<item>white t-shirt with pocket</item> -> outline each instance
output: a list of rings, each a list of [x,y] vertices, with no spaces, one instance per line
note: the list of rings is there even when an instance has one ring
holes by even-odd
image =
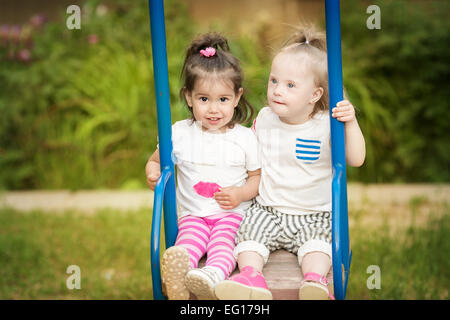
[[[264,107],[260,111],[253,125],[258,141],[262,168],[259,194],[256,199],[261,205],[270,206],[281,212],[289,214],[306,214],[317,212],[331,211],[331,189],[332,175],[330,133],[330,120],[328,112],[319,112],[311,119],[301,125],[290,125],[281,121],[278,116],[268,107]]]

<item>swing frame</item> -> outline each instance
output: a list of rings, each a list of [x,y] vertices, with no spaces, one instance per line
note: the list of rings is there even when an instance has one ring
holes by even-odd
[[[149,0],[150,24],[156,101],[157,105],[157,118],[161,171],[161,175],[155,186],[152,224],[151,229],[151,246],[150,250],[153,293],[155,300],[163,300],[167,298],[162,293],[160,262],[160,242],[162,217],[164,217],[164,228],[166,249],[173,246],[177,237],[178,229],[177,223],[174,161],[172,155],[172,141],[168,70],[164,9],[163,0]],[[332,172],[333,176],[331,188],[332,194],[332,255],[334,294],[337,300],[345,299],[352,254],[350,249],[349,240],[345,149],[345,139],[344,124],[331,116],[331,110],[343,97],[342,61],[341,50],[340,13],[340,0],[325,0],[326,32],[329,88],[330,118],[332,161]]]

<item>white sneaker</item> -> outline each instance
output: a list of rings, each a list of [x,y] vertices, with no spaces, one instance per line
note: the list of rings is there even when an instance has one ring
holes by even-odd
[[[186,286],[190,292],[196,296],[198,300],[218,300],[214,292],[215,287],[217,284],[225,279],[225,276],[221,270],[217,268],[213,267],[204,267],[190,270],[186,275],[185,282]]]

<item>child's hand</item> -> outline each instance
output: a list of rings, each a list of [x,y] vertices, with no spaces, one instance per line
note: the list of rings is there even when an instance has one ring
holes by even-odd
[[[343,100],[339,102],[338,102],[335,108],[332,109],[332,117],[342,122],[349,123],[355,121],[356,121],[355,112],[354,106],[347,100]]]
[[[239,189],[239,187],[227,187],[220,189],[221,190],[214,194],[214,198],[220,206],[221,208],[225,210],[229,210],[234,208],[238,206],[242,201],[241,197],[241,193]]]
[[[147,176],[146,182],[150,189],[154,190],[157,182],[160,176],[161,176],[160,167],[159,163],[154,162],[150,161],[146,167],[146,178]]]

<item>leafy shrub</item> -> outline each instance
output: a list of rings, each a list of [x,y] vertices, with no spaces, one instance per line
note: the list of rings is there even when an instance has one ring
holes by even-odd
[[[60,21],[49,24],[40,33],[36,33],[31,55],[27,61],[6,59],[0,60],[0,111],[2,115],[0,132],[0,189],[43,188],[63,188],[78,189],[85,188],[144,187],[143,169],[147,159],[156,146],[157,131],[148,6],[147,1],[130,2],[122,0],[101,4],[97,1],[86,1],[82,8],[81,30],[68,30],[65,25],[65,15]],[[177,0],[165,1],[166,28],[171,101],[172,105],[172,122],[186,117],[187,111],[177,97],[181,86],[179,76],[186,47],[197,32],[194,23],[188,18],[186,2]]]
[[[381,8],[381,30],[370,30],[366,28],[366,20],[369,15],[364,14],[367,4],[353,0],[342,2],[342,25],[344,72],[344,81],[354,105],[360,108],[360,120],[368,147],[366,164],[363,168],[349,171],[351,175],[358,180],[380,182],[402,181],[407,182],[423,181],[434,182],[448,182],[450,178],[450,151],[449,147],[450,135],[448,128],[450,121],[450,115],[447,111],[450,92],[448,83],[450,60],[450,47],[445,44],[450,42],[450,22],[447,17],[450,7],[450,3],[445,1],[414,2],[404,1],[372,1]]]
[[[147,0],[131,1],[120,0],[104,2],[89,0],[82,5],[82,30],[68,30],[65,25],[65,15],[58,21],[44,25],[37,17],[21,28],[0,28],[0,189],[55,188],[114,188],[144,187],[143,169],[146,161],[156,145],[156,115]],[[444,1],[421,2],[391,1],[373,1],[381,7],[382,30],[367,30],[365,4],[358,0],[341,1],[344,80],[350,99],[358,109],[358,118],[367,143],[367,158],[364,167],[349,171],[349,179],[367,182],[426,181],[446,182],[450,180],[448,165],[450,159],[447,105],[450,91],[446,80],[449,76],[449,21],[446,16],[450,4]],[[204,32],[189,18],[186,2],[179,0],[167,0],[165,4],[172,121],[183,119],[188,113],[177,97],[181,86],[179,76],[186,46],[197,33]],[[241,59],[246,78],[247,97],[258,109],[263,106],[270,63],[270,54],[263,31],[252,38],[242,35],[230,36],[226,28],[218,26],[229,38],[232,51]]]
[[[67,188],[118,187],[132,177],[142,175],[144,159],[154,146],[157,134],[154,108],[155,102],[153,86],[148,15],[147,3],[142,0],[139,5],[129,6],[125,1],[115,2],[109,7],[98,5],[96,1],[88,1],[82,9],[82,30],[68,30],[62,22],[50,24],[36,40],[31,63],[26,65],[5,61],[9,69],[1,74],[3,92],[0,107],[3,114],[1,156],[2,171],[0,183],[5,188]],[[168,35],[178,34],[189,38],[189,29],[173,23],[168,19]],[[175,16],[168,10],[168,18]],[[181,4],[178,9],[184,10]]]

